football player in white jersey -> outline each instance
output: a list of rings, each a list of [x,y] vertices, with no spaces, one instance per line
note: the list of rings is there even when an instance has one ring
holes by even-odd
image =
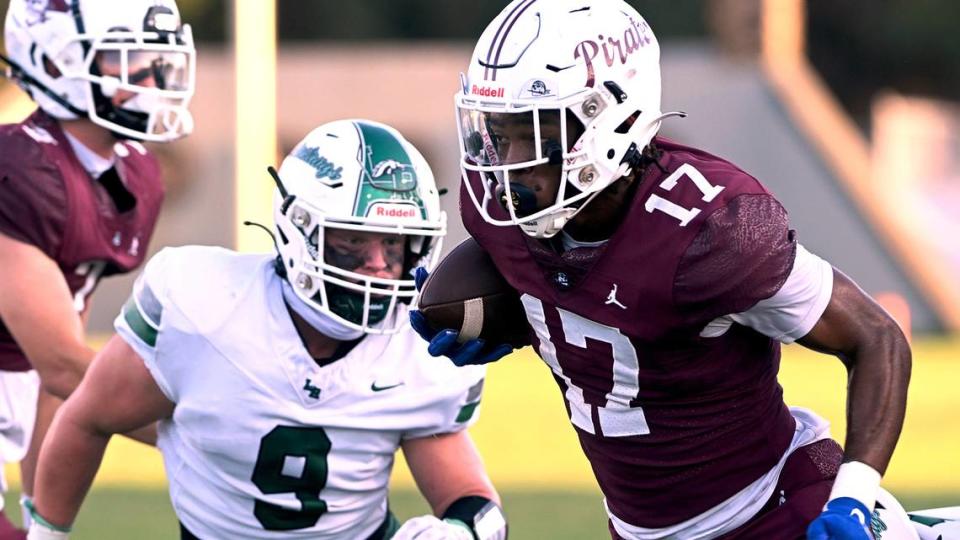
[[[499,539],[507,536],[497,494],[465,429],[475,421],[484,377],[484,368],[457,368],[444,359],[433,358],[405,321],[416,290],[410,269],[434,263],[446,226],[432,172],[420,153],[393,128],[369,121],[336,121],[317,128],[295,147],[274,175],[277,255],[246,255],[214,247],[163,249],[149,262],[115,325],[117,332],[97,358],[90,373],[63,408],[41,453],[30,540],[65,539],[95,473],[110,435],[160,420],[159,437],[172,501],[184,539]],[[396,450],[401,447],[419,488],[435,512],[400,525],[388,509],[388,483]]]

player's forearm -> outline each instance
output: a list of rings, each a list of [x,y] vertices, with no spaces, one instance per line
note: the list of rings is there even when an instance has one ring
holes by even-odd
[[[91,426],[78,421],[71,411],[69,402],[54,423],[41,450],[34,488],[34,502],[37,513],[48,522],[60,527],[68,527],[73,523],[98,469],[110,435],[98,432]]]
[[[899,437],[905,415],[907,392],[911,368],[911,353],[909,345],[899,328],[891,321],[887,327],[878,330],[871,340],[865,342],[849,357],[850,374],[847,407],[847,422],[848,430],[845,447],[845,460],[858,461],[869,465],[882,474],[885,472]]]
[[[79,385],[85,373],[96,354],[94,350],[83,344],[76,344],[71,346],[58,347],[54,345],[44,354],[29,358],[32,364],[37,369],[43,389],[52,395],[65,400]]]

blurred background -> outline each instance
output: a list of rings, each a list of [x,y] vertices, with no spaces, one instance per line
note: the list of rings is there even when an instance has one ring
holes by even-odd
[[[762,181],[786,206],[802,243],[852,277],[894,315],[914,341],[914,372],[906,426],[884,484],[910,508],[960,504],[960,395],[960,216],[960,42],[955,35],[960,3],[950,0],[847,0],[840,2],[789,0],[631,0],[657,33],[662,47],[663,110],[684,110],[689,118],[665,123],[662,134],[729,159]],[[365,117],[395,125],[424,152],[434,169],[451,222],[447,248],[464,238],[457,211],[458,155],[452,100],[476,37],[507,2],[446,0],[276,0],[178,0],[184,20],[192,24],[198,43],[198,91],[191,107],[198,125],[193,136],[171,145],[154,147],[162,159],[169,194],[151,250],[174,244],[219,244],[246,250],[269,249],[267,236],[238,227],[245,218],[270,224],[271,181],[264,171],[315,126],[338,118]],[[514,538],[605,538],[605,519],[599,492],[564,413],[563,402],[547,369],[526,349],[490,367],[482,418],[473,431],[494,480],[504,495]],[[175,522],[166,499],[160,458],[154,450],[115,440],[74,538],[121,538],[133,529],[140,538],[174,538]],[[814,408],[833,422],[834,436],[843,441],[845,374],[838,360],[786,346],[781,378],[789,404]],[[102,339],[130,289],[132,277],[106,280],[95,297],[89,331]],[[0,81],[0,123],[20,121],[33,107],[13,85]],[[404,517],[425,511],[402,464],[392,499],[396,512]]]

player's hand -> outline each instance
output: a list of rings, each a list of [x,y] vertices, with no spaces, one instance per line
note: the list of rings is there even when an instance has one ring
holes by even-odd
[[[807,540],[874,540],[869,528],[871,514],[867,507],[852,497],[842,497],[829,501],[823,512],[807,528]]]
[[[394,540],[474,540],[473,532],[464,525],[441,520],[431,515],[425,515],[407,520],[392,538]]]
[[[428,351],[433,357],[446,356],[457,366],[486,364],[495,361],[512,352],[513,348],[510,344],[488,344],[485,340],[477,338],[458,344],[459,332],[453,329],[436,330],[431,327],[422,313],[417,310],[410,310],[409,315],[412,328],[425,340],[429,342]],[[415,272],[415,282],[418,292],[429,275],[425,268],[418,267]]]

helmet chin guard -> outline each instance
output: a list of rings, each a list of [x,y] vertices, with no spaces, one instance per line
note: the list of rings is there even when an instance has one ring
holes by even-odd
[[[439,196],[431,169],[417,149],[392,127],[366,120],[343,120],[329,123],[316,128],[302,140],[284,160],[277,175],[278,189],[274,198],[274,212],[278,251],[283,270],[297,296],[318,311],[346,327],[374,334],[395,333],[405,323],[404,318],[396,316],[397,303],[414,303],[417,293],[411,270],[418,266],[433,267],[439,254],[442,238],[446,232],[446,216],[440,209]],[[327,258],[324,247],[330,229],[397,236],[404,246],[403,273],[398,279],[386,279],[343,268]]]
[[[659,45],[647,22],[623,0],[514,0],[491,22],[477,43],[466,74],[461,75],[461,88],[455,97],[463,179],[470,199],[487,222],[501,226],[519,225],[527,235],[545,239],[556,234],[594,197],[617,179],[632,172],[636,153],[643,150],[658,132],[662,118]],[[556,197],[531,209],[521,186],[521,177],[546,166],[556,173]]]

